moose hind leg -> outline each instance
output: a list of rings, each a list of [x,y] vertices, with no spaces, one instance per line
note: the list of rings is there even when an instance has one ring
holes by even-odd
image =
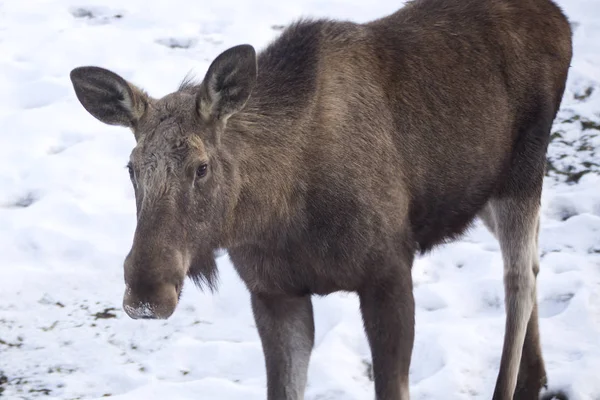
[[[541,349],[539,332],[537,304],[535,304],[528,324],[519,371],[516,389],[513,400],[538,400],[541,388],[546,385],[547,379]]]
[[[490,204],[486,204],[480,212],[478,216],[483,222],[487,229],[496,237],[496,223],[494,217],[494,210]]]
[[[314,326],[312,302],[310,296],[295,297],[289,296],[268,296],[252,294],[251,299],[252,307],[256,323],[263,347],[267,372],[267,400],[303,400],[307,377],[308,365],[314,342]]]
[[[538,310],[537,303],[535,303],[532,312],[527,328],[517,383],[514,400],[537,400],[542,386],[545,386],[547,381],[543,358],[541,349],[538,320]],[[533,256],[533,271],[536,278],[539,271],[539,262],[537,240]],[[536,240],[539,235],[539,217],[536,229]]]
[[[539,266],[537,251],[538,216],[539,208],[539,192],[534,195],[524,195],[490,200],[493,216],[495,232],[501,247],[504,265],[504,276],[506,315],[505,335],[500,368],[493,399],[497,400],[528,399],[537,399],[545,374],[540,349],[536,297],[536,277]]]

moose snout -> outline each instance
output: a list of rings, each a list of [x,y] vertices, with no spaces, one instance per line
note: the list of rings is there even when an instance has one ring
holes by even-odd
[[[140,290],[135,290],[129,286],[126,287],[123,302],[123,307],[126,313],[133,319],[167,319],[173,314],[178,302],[178,288],[174,285],[166,283],[150,289]]]
[[[123,309],[132,319],[167,319],[172,315],[177,306],[181,289],[185,278],[184,260],[180,252],[170,248],[146,243],[148,246],[134,246],[124,261],[124,275],[126,287],[123,300]]]

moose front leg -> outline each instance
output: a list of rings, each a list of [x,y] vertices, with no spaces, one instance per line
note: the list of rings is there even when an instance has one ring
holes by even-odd
[[[414,338],[414,300],[412,290],[412,280],[410,268],[410,262],[392,273],[384,279],[379,279],[369,284],[359,292],[361,307],[365,328],[370,345],[372,357],[376,396],[376,400],[409,400],[409,369]]]
[[[268,296],[256,294],[251,294],[252,307],[257,327],[262,343],[267,372],[268,400],[304,400],[304,391],[306,386],[308,365],[314,342],[314,325],[312,304],[310,296],[295,297],[281,296]]]

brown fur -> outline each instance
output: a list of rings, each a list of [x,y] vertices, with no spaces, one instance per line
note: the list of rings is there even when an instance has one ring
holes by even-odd
[[[324,20],[296,22],[256,58],[251,46],[238,46],[217,57],[200,86],[186,81],[178,91],[156,101],[112,72],[94,67],[76,68],[72,74],[75,90],[84,107],[103,122],[132,127],[138,143],[130,158],[138,208],[138,224],[132,249],[125,262],[127,293],[125,304],[133,317],[168,317],[173,311],[185,275],[214,286],[216,274],[213,251],[225,247],[250,292],[267,363],[269,399],[302,399],[313,336],[311,295],[345,291],[357,291],[373,356],[377,400],[408,399],[408,372],[414,332],[414,308],[410,270],[414,255],[460,236],[479,213],[501,242],[506,271],[507,331],[494,399],[535,399],[546,378],[540,351],[535,300],[535,275],[537,271],[537,217],[550,128],[561,101],[571,56],[571,34],[568,21],[550,0],[416,0],[393,15],[365,24]],[[202,165],[207,164],[207,175],[202,177]]]

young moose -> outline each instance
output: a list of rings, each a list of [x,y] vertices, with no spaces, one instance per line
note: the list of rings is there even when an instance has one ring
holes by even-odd
[[[538,216],[549,134],[562,97],[571,57],[571,32],[566,18],[551,0],[415,0],[390,16],[365,24],[324,20],[296,22],[258,56],[250,45],[235,46],[215,58],[200,85],[184,82],[176,92],[156,100],[111,71],[96,67],[75,68],[70,75],[78,98],[87,111],[104,123],[132,128],[137,144],[130,157],[129,170],[136,195],[138,220],[132,248],[124,263],[126,288],[123,307],[132,318],[167,318],[174,312],[185,276],[213,287],[216,275],[214,250],[225,249],[251,294],[252,307],[265,353],[269,400],[302,400],[314,335],[311,296],[346,290],[358,293],[373,362],[376,398],[380,400],[409,400],[408,376],[414,333],[414,304],[410,269],[415,255],[460,235],[480,215],[500,242],[505,267],[506,332],[493,400],[536,399],[546,378],[540,346],[536,295]]]

